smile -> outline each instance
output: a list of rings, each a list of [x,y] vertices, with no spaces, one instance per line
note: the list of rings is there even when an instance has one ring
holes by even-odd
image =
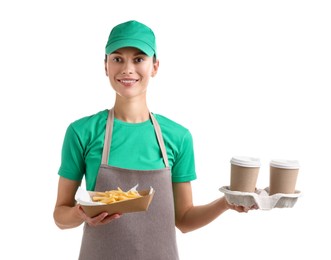
[[[122,83],[127,84],[131,84],[137,82],[137,80],[132,80],[134,79],[130,80],[118,80]]]

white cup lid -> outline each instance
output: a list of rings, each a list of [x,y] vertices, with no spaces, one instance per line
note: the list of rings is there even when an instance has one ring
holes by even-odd
[[[259,158],[252,157],[240,156],[235,156],[234,158],[233,156],[230,162],[231,164],[244,167],[260,167],[261,163]]]
[[[270,166],[277,168],[292,169],[298,169],[299,167],[299,162],[296,160],[291,160],[277,159],[275,160],[271,160],[270,162]]]

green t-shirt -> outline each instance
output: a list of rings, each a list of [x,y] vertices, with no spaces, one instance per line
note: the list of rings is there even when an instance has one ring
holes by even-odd
[[[85,175],[86,187],[89,191],[94,189],[101,161],[108,110],[103,110],[93,115],[81,118],[70,124],[67,129],[64,140],[62,149],[61,164],[58,174],[63,177],[73,180],[81,181]],[[151,119],[141,123],[129,123],[121,121],[115,118],[113,128],[112,140],[108,164],[112,166],[129,169],[142,170],[149,170],[160,169],[165,167]],[[173,182],[186,182],[196,179],[193,143],[192,137],[188,129],[169,119],[161,115],[153,114],[158,122],[160,126],[167,152]]]

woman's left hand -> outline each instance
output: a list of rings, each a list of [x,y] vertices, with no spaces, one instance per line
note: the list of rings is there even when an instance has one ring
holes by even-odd
[[[246,213],[251,210],[256,209],[258,209],[258,206],[256,205],[254,205],[250,207],[246,207],[241,205],[237,205],[231,204],[227,202],[229,209],[231,209],[241,213]]]

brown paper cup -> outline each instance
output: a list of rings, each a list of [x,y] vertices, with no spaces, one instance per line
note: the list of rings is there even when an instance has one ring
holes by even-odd
[[[270,163],[270,168],[269,191],[269,196],[277,193],[290,194],[295,193],[296,182],[299,171],[299,165],[298,161],[288,160],[272,160]]]
[[[251,157],[233,157],[230,162],[231,162],[231,169],[230,186],[230,190],[234,191],[249,192],[255,192],[257,180],[259,172],[260,167],[260,163],[259,159]]]

